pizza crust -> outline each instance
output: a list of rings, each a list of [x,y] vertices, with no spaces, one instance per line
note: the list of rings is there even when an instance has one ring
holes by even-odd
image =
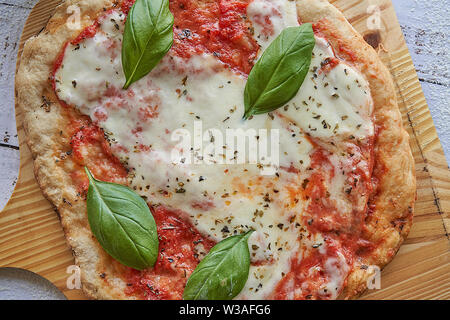
[[[82,286],[85,293],[91,298],[104,299],[116,299],[131,298],[123,293],[127,284],[119,277],[121,266],[114,262],[102,249],[91,233],[87,219],[85,201],[79,196],[67,169],[76,165],[69,156],[62,165],[58,156],[71,149],[70,140],[61,129],[68,125],[68,120],[51,87],[49,79],[53,64],[65,42],[77,36],[84,27],[90,25],[103,10],[116,4],[111,0],[69,0],[58,6],[44,31],[26,42],[16,77],[16,98],[17,106],[22,114],[27,143],[33,155],[35,176],[45,196],[54,206],[59,215],[68,245],[72,248],[76,264],[81,267]],[[317,23],[318,27],[326,23],[327,28],[322,31],[332,43],[333,47],[348,46],[355,54],[354,66],[362,73],[370,84],[374,105],[374,116],[379,132],[375,145],[375,172],[379,178],[378,187],[372,202],[375,208],[367,220],[367,238],[380,244],[372,256],[357,262],[362,268],[355,267],[347,280],[347,287],[340,296],[347,299],[358,296],[366,289],[366,283],[371,274],[371,270],[363,267],[367,265],[377,265],[381,268],[391,261],[409,231],[412,221],[415,187],[414,163],[408,142],[410,138],[403,128],[391,76],[374,51],[345,19],[341,12],[324,0],[296,0],[301,21]],[[66,9],[75,3],[81,10],[81,29],[71,30],[66,23],[69,16]],[[337,55],[346,53],[337,51]]]

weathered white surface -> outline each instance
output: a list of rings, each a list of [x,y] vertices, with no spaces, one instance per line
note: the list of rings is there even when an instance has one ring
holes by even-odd
[[[449,73],[450,57],[448,53],[450,48],[448,34],[450,30],[449,22],[450,0],[393,0],[394,5],[421,82],[448,161],[450,160],[450,131],[448,127],[450,120],[450,78]],[[23,26],[30,10],[38,0],[0,0],[0,46],[1,50],[0,61],[0,210],[4,207],[12,192],[17,176],[19,165],[19,151],[15,149],[18,145],[14,115],[14,73],[17,50],[17,46]],[[1,146],[6,144],[10,147]]]
[[[18,42],[27,16],[37,0],[0,0],[0,46],[1,50],[0,61],[0,211],[10,197],[16,182],[19,168],[19,155],[17,134],[14,113],[14,76]]]
[[[0,268],[0,300],[14,300],[18,299],[23,300],[66,300],[66,298],[62,292],[54,285],[51,282],[35,273],[26,270],[15,268]]]
[[[450,58],[449,52],[450,46],[450,39],[448,35],[450,31],[450,0],[392,0],[415,66],[436,127],[448,162],[450,162]]]

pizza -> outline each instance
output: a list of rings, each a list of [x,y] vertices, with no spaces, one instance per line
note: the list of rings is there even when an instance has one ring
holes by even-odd
[[[34,164],[36,180],[58,214],[69,246],[81,271],[82,288],[89,297],[103,299],[347,299],[361,295],[375,271],[391,261],[411,228],[416,189],[414,170],[408,135],[403,127],[390,74],[377,55],[335,7],[324,0],[123,0],[67,0],[57,7],[46,28],[26,42],[16,77],[16,97]],[[78,10],[79,24],[74,23],[74,11]]]

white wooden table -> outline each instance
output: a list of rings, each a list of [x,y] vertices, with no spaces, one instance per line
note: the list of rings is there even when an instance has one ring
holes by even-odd
[[[449,22],[450,12],[450,0],[392,0],[394,5],[416,68],[442,144],[448,161],[450,160],[450,131],[448,127],[450,123],[450,56],[448,52],[450,48],[449,38],[450,26]],[[17,178],[19,165],[19,154],[14,113],[14,75],[17,51],[17,45],[26,19],[31,9],[38,0],[0,0],[0,127],[0,210],[4,207],[12,192]],[[372,0],[372,4],[376,4],[377,0]]]

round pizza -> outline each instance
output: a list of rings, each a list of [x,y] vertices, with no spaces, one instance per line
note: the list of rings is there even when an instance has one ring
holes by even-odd
[[[390,74],[377,55],[336,8],[324,0],[68,0],[59,5],[43,31],[26,42],[16,78],[16,99],[34,161],[35,176],[44,194],[54,205],[80,271],[83,291],[92,298],[111,299],[350,299],[363,293],[375,272],[391,261],[411,228],[416,188],[414,170],[408,135],[403,127]]]

